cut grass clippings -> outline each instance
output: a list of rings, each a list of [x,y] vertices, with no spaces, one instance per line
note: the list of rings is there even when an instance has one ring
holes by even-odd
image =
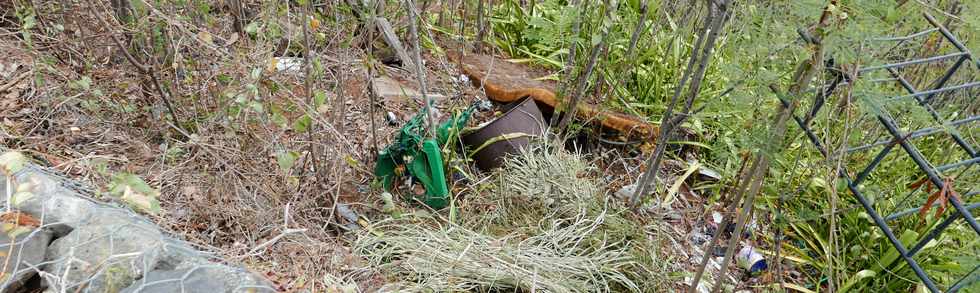
[[[381,233],[363,233],[354,244],[354,251],[394,282],[389,289],[398,290],[466,291],[515,290],[556,292],[641,291],[639,285],[652,286],[667,279],[651,270],[661,251],[645,232],[649,227],[623,217],[614,205],[606,201],[596,181],[590,177],[594,170],[576,154],[545,147],[538,147],[507,159],[502,169],[492,174],[485,186],[477,189],[491,191],[484,194],[470,196],[463,205],[462,223],[448,223],[429,217],[403,218],[383,221],[372,229]]]
[[[561,228],[556,229],[518,241],[519,235],[495,237],[479,233],[458,225],[449,225],[434,228],[416,223],[388,222],[377,228],[385,232],[379,235],[369,234],[362,235],[354,245],[354,251],[390,277],[392,289],[413,291],[428,290],[443,292],[498,290],[517,290],[559,292],[585,292],[610,291],[613,284],[625,287],[631,291],[639,291],[638,286],[622,271],[634,263],[623,249],[595,249],[587,247],[583,240],[600,226],[603,220],[601,216],[597,218],[582,218]]]

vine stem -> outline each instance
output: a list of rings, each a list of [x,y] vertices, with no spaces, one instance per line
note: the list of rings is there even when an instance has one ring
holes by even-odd
[[[418,30],[417,22],[422,21],[418,11],[413,0],[406,0],[405,4],[411,15],[411,19],[409,22],[409,35],[411,36],[414,49],[414,61],[416,69],[416,74],[422,96],[425,104],[424,108],[426,112],[427,130],[428,138],[435,138],[436,127],[432,99],[427,93],[426,81],[424,69],[421,56],[421,49],[419,40],[420,36]]]

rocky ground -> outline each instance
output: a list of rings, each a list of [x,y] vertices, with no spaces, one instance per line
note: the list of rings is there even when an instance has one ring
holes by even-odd
[[[148,219],[133,212],[129,208],[94,201],[86,195],[88,191],[83,183],[67,179],[35,165],[29,165],[0,183],[0,190],[15,191],[0,203],[15,210],[9,210],[0,216],[3,220],[0,249],[4,265],[0,276],[4,276],[0,291],[9,292],[185,292],[276,292],[271,283],[245,269],[216,262],[214,256],[197,250],[193,245],[177,239],[163,231]]]

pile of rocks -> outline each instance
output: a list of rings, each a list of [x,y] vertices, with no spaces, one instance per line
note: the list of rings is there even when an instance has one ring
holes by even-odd
[[[0,292],[153,292],[275,292],[267,281],[241,268],[222,264],[188,244],[168,235],[147,219],[127,209],[91,200],[71,187],[73,183],[36,166],[26,166],[9,181],[0,174],[0,200],[5,212],[1,215],[0,238]],[[15,190],[20,184],[31,184],[32,196],[7,202],[7,190]],[[33,225],[25,224],[28,220],[17,220],[18,216],[29,220]]]

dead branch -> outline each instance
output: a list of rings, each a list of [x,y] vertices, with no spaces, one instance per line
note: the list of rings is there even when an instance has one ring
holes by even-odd
[[[425,105],[424,108],[426,112],[427,122],[427,131],[430,138],[434,138],[436,125],[434,119],[433,104],[432,99],[427,93],[425,74],[423,63],[421,56],[421,48],[419,42],[420,36],[417,27],[417,23],[422,21],[413,0],[406,0],[405,4],[411,15],[411,18],[409,22],[410,36],[412,39],[414,50],[414,61],[416,69],[416,74],[419,84],[420,93],[422,94]]]
[[[661,134],[654,152],[647,160],[647,169],[638,181],[638,185],[630,200],[633,208],[638,207],[642,196],[646,194],[651,181],[655,180],[663,154],[666,148],[666,144],[670,142],[674,129],[674,125],[670,123],[674,117],[674,109],[677,105],[682,92],[685,86],[692,75],[696,62],[706,63],[708,60],[701,60],[702,55],[709,56],[709,54],[700,54],[712,27],[716,18],[709,4],[709,12],[704,25],[695,44],[692,54],[687,64],[677,87],[675,87],[673,95],[661,122]],[[715,42],[712,39],[711,46]]]
[[[396,55],[401,62],[404,68],[410,68],[410,70],[416,70],[416,67],[412,59],[395,33],[389,21],[383,17],[375,17],[373,20],[378,30],[380,31],[381,35],[388,45],[395,51]]]
[[[154,67],[146,65],[146,63],[140,60],[135,56],[131,54],[127,48],[120,39],[118,34],[110,32],[109,34],[111,38],[116,45],[124,54],[126,58],[133,66],[137,68],[140,73],[149,78],[154,88],[157,92],[167,108],[175,125],[179,128],[183,127],[172,103],[169,95],[163,88],[156,73],[156,71]],[[96,17],[106,28],[114,28],[104,18]],[[90,13],[94,16],[98,15],[92,7],[96,5],[90,2],[88,6]]]

